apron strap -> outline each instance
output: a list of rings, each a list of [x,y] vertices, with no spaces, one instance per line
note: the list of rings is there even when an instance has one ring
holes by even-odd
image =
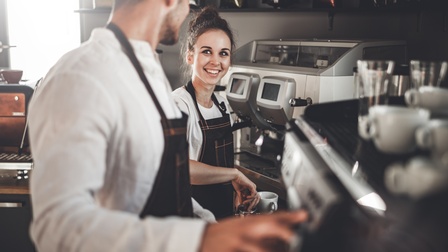
[[[106,27],[112,31],[115,35],[124,49],[125,54],[126,54],[132,63],[138,74],[141,80],[144,84],[154,103],[161,117],[161,121],[163,128],[168,128],[169,123],[167,118],[155,94],[152,89],[140,63],[137,58],[131,45],[125,35],[118,26],[113,23],[108,23]]]
[[[192,81],[189,81],[186,85],[185,87],[187,91],[192,97],[198,114],[199,114],[200,120],[204,122],[206,121],[202,115],[199,109],[196,98],[195,91],[195,90],[192,84]],[[212,98],[213,103],[218,107],[223,117],[227,115],[226,111],[226,107],[224,102],[219,103],[216,97],[213,92],[211,99]]]

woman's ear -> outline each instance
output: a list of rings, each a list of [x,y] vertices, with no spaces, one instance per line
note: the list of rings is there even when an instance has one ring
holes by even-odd
[[[192,51],[187,51],[186,54],[186,60],[187,64],[192,65],[193,63],[193,58],[194,56]]]

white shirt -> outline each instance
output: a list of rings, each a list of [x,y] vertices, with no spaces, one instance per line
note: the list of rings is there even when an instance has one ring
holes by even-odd
[[[173,97],[179,108],[185,113],[189,115],[187,127],[187,138],[189,142],[189,155],[192,160],[198,161],[201,149],[203,138],[201,129],[199,123],[200,117],[196,109],[195,102],[184,86],[178,88],[172,92]],[[199,105],[199,109],[205,120],[222,117],[222,114],[217,106],[213,104],[212,108],[205,108]],[[229,105],[226,99],[219,94],[215,93],[218,103],[224,102],[226,109],[226,113],[229,114]],[[231,124],[234,122],[230,116]]]
[[[140,220],[139,215],[150,193],[161,161],[164,141],[159,113],[135,70],[112,32],[104,28],[98,28],[93,31],[91,39],[80,47],[64,55],[50,71],[30,103],[29,124],[31,148],[34,161],[34,168],[30,184],[34,219],[29,232],[39,251],[94,251],[198,251],[205,224],[205,220],[174,217],[164,218],[148,217]],[[178,118],[182,115],[170,96],[171,89],[158,59],[148,43],[141,41],[131,41],[136,54],[163,109],[168,118]],[[210,212],[201,208],[193,199],[194,214],[210,216]]]

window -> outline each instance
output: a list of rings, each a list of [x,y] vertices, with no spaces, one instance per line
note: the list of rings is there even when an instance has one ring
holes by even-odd
[[[9,44],[17,47],[9,48],[10,61],[10,69],[22,69],[24,72],[22,78],[32,81],[44,76],[52,66],[64,53],[79,46],[80,42],[80,25],[79,16],[73,11],[79,8],[79,0],[2,0],[6,2],[6,20],[0,21],[7,23],[6,35]],[[0,64],[0,68],[4,67]]]

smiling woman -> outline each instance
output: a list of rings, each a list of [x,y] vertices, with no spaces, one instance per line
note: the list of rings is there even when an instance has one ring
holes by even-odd
[[[33,0],[5,0],[7,13],[5,21],[7,25],[6,34],[10,45],[14,45],[17,47],[9,49],[10,57],[10,68],[24,70],[23,75],[23,79],[35,80],[45,75],[50,68],[62,54],[76,47],[80,44],[80,25],[79,16],[74,13],[74,9],[79,9],[79,0],[41,0],[37,1]],[[0,68],[8,67],[0,63]]]

